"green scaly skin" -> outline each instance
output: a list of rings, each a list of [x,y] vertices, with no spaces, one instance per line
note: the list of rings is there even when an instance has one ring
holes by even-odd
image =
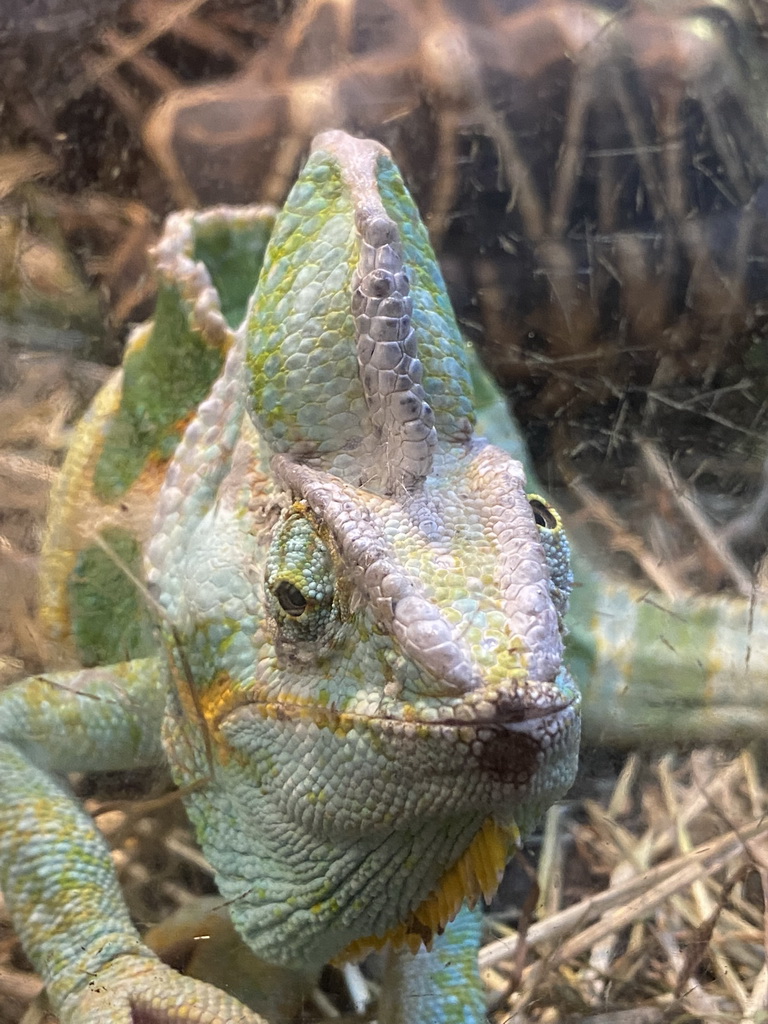
[[[528,502],[521,464],[475,434],[468,361],[424,227],[386,150],[330,132],[320,138],[263,251],[267,211],[177,220],[157,252],[162,286],[156,322],[135,336],[123,373],[97,400],[65,468],[48,546],[48,621],[92,663],[147,650],[147,631],[101,630],[87,571],[101,570],[121,621],[134,615],[94,537],[97,526],[121,569],[136,533],[146,545],[146,574],[164,649],[161,655],[24,681],[0,698],[0,882],[21,936],[64,1022],[257,1021],[257,1015],[209,985],[178,976],[144,948],[121,900],[105,846],[59,777],[68,770],[119,769],[168,761],[237,929],[252,950],[273,964],[307,968],[393,940],[382,1022],[480,1021],[484,1006],[476,966],[478,916],[459,907],[492,893],[517,838],[573,781],[579,738],[579,697],[562,659],[562,624],[570,582],[567,546],[555,512],[540,499]],[[175,363],[180,395],[163,382],[143,393],[176,341],[196,353]],[[259,278],[242,331],[234,329],[249,273]],[[144,524],[153,481],[165,476],[151,529]],[[211,387],[169,462],[185,416]],[[84,488],[94,497],[86,515],[76,522]],[[229,353],[214,386],[205,382]],[[213,263],[214,287],[199,256]],[[248,259],[235,251],[247,235]],[[232,295],[229,277],[243,270]]]

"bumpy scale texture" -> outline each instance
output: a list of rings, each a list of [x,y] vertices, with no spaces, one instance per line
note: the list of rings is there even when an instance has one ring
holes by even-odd
[[[567,546],[556,514],[540,497],[528,498],[521,463],[473,433],[474,416],[465,353],[423,225],[388,153],[376,144],[329,132],[316,140],[308,163],[253,263],[258,280],[240,330],[219,309],[220,295],[193,245],[186,276],[199,289],[196,303],[182,293],[176,301],[198,346],[210,335],[227,358],[167,465],[146,550],[147,579],[165,650],[155,658],[26,681],[0,701],[3,800],[0,874],[6,898],[64,1020],[128,1024],[134,1011],[145,1021],[257,1019],[230,998],[163,968],[142,945],[122,905],[102,843],[54,774],[76,768],[130,766],[166,757],[239,934],[256,953],[274,964],[315,967],[390,943],[390,982],[381,1021],[479,1021],[483,1002],[476,971],[477,917],[460,908],[492,894],[518,836],[573,780],[579,736],[579,697],[563,661],[562,631],[570,580]],[[209,245],[227,216],[199,229]]]

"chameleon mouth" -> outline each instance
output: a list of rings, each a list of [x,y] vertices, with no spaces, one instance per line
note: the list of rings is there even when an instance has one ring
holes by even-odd
[[[338,713],[341,720],[346,717],[378,723],[385,727],[414,728],[420,734],[435,729],[447,735],[452,731],[471,730],[481,733],[484,729],[524,734],[534,734],[548,728],[560,728],[579,715],[580,698],[576,693],[565,698],[561,687],[551,682],[529,682],[511,692],[500,688],[492,692],[468,694],[465,700],[422,706],[417,711],[414,705],[405,701],[393,700],[387,708],[380,699],[371,699],[368,704]]]
[[[484,695],[472,693],[464,699],[426,707],[383,696],[356,702],[346,709],[293,693],[277,693],[264,687],[242,688],[221,672],[200,697],[197,708],[214,742],[229,746],[228,734],[250,719],[300,729],[309,725],[342,741],[349,733],[368,734],[392,753],[406,743],[421,752],[418,759],[453,778],[459,772],[469,772],[486,787],[498,787],[511,794],[520,794],[533,784],[548,763],[570,744],[577,748],[580,717],[578,695],[568,700],[554,683],[529,683],[510,691],[497,689]]]
[[[513,713],[490,714],[484,706],[481,714],[469,714],[466,706],[455,716],[446,715],[429,718],[406,714],[411,709],[406,705],[399,715],[340,710],[321,706],[308,700],[262,699],[241,693],[215,708],[202,708],[214,734],[230,725],[235,728],[245,719],[256,717],[265,722],[287,723],[297,727],[311,724],[340,738],[352,732],[374,734],[394,751],[404,743],[430,751],[452,778],[458,770],[476,773],[490,784],[522,794],[552,757],[578,734],[580,718],[578,700],[540,707],[517,708]]]
[[[249,711],[265,719],[280,721],[312,721],[315,725],[345,732],[362,723],[379,725],[384,728],[394,728],[419,735],[435,731],[446,735],[467,730],[480,734],[485,730],[525,734],[553,725],[562,726],[567,719],[578,717],[578,697],[546,706],[524,706],[506,707],[486,702],[476,705],[467,704],[436,709],[434,715],[416,715],[408,703],[387,712],[380,707],[345,711],[304,698],[260,695],[256,694],[213,693],[209,691],[201,700],[201,711],[213,729],[217,729],[230,717]]]
[[[552,752],[565,743],[579,730],[580,720],[578,699],[544,709],[529,709],[512,717],[498,716],[491,718],[461,717],[431,722],[406,722],[399,719],[381,718],[375,722],[379,735],[391,734],[401,742],[405,739],[414,741],[430,739],[445,749],[454,751],[460,763],[467,766],[471,763],[487,778],[521,791],[530,784]]]
[[[495,709],[493,715],[481,714],[471,714],[464,716],[457,714],[435,719],[420,720],[420,724],[447,727],[473,727],[477,728],[488,727],[505,727],[511,730],[518,726],[524,727],[528,723],[534,723],[561,716],[576,704],[576,697],[545,708],[531,707],[509,709]],[[394,718],[394,716],[379,716],[386,718]]]

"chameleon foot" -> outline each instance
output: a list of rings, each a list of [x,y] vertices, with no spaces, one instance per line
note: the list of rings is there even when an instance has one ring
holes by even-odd
[[[134,956],[123,956],[112,961],[94,975],[84,991],[77,992],[61,1007],[60,1024],[92,1024],[96,1020],[102,1024],[265,1024],[264,1019],[216,987],[179,974],[171,968],[152,959]]]

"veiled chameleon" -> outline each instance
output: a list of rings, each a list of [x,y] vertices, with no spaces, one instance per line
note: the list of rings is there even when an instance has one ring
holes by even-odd
[[[401,948],[382,1020],[478,1020],[483,1012],[474,965],[476,929],[467,914],[450,926],[462,904],[492,893],[518,836],[572,782],[578,746],[580,698],[563,662],[562,634],[570,581],[567,547],[556,513],[540,498],[527,496],[521,463],[476,435],[466,356],[423,225],[387,152],[377,145],[332,132],[317,138],[311,157],[274,225],[266,211],[219,212],[174,220],[157,252],[162,281],[155,323],[135,335],[122,372],[95,401],[65,468],[49,540],[47,609],[54,631],[73,634],[90,661],[121,663],[28,680],[2,695],[0,719],[3,796],[0,881],[20,932],[64,1021],[255,1020],[229,996],[164,968],[143,945],[123,906],[102,841],[56,776],[69,770],[130,767],[166,757],[238,931],[254,951],[275,964],[315,966],[387,943]],[[152,617],[162,638],[163,653],[151,653],[151,631],[140,625],[132,536],[154,505],[145,561]],[[104,598],[113,603],[112,623],[101,629]],[[109,581],[101,595],[87,580]]]

